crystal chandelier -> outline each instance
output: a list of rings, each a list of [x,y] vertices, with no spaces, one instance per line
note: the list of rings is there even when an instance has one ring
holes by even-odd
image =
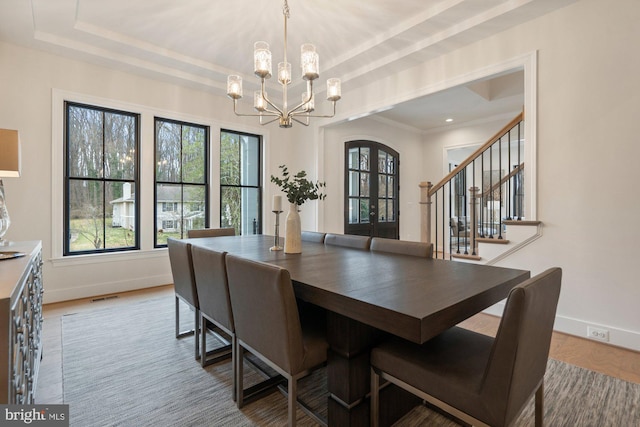
[[[242,96],[242,78],[237,75],[229,75],[227,81],[227,94],[233,101],[234,113],[239,116],[252,116],[260,118],[260,124],[265,125],[278,120],[280,128],[290,128],[295,121],[308,127],[310,117],[332,118],[336,111],[336,103],[341,97],[340,79],[332,78],[327,80],[327,100],[333,103],[333,113],[329,115],[313,115],[315,100],[313,90],[313,81],[319,77],[319,57],[313,44],[302,44],[301,49],[301,67],[302,79],[306,81],[306,92],[302,93],[301,102],[293,108],[288,108],[287,87],[291,82],[291,65],[287,60],[287,21],[289,17],[289,8],[287,0],[285,0],[283,9],[284,21],[284,61],[278,64],[278,81],[282,87],[282,107],[279,107],[269,99],[265,87],[265,81],[272,76],[272,56],[267,43],[263,41],[256,42],[254,46],[254,73],[261,79],[261,89],[254,92],[254,108],[258,113],[246,114],[237,112],[237,102]]]

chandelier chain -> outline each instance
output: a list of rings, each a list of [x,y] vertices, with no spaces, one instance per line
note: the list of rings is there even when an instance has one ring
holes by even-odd
[[[286,18],[290,18],[290,11],[289,7],[288,2],[287,0],[284,0],[283,13],[284,14]]]

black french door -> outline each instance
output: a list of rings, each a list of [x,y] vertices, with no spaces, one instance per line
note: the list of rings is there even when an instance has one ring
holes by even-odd
[[[345,234],[367,235],[367,236],[399,239],[399,154],[394,150],[382,144],[371,141],[360,140],[347,142],[345,146],[345,189],[344,212],[344,226]]]

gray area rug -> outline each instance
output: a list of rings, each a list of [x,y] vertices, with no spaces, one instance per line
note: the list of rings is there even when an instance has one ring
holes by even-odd
[[[281,393],[275,392],[238,410],[231,398],[231,361],[218,363],[203,369],[193,356],[193,337],[178,340],[174,338],[174,304],[172,296],[132,303],[62,317],[63,374],[64,402],[70,405],[70,425],[82,427],[115,426],[286,426],[286,399]],[[620,380],[550,359],[545,380],[545,423],[549,426],[640,426],[640,385]],[[319,412],[326,412],[325,373],[321,370],[300,381],[300,393],[303,399]],[[395,426],[457,426],[453,422],[421,405],[405,416]],[[534,426],[532,402],[516,422],[515,426]],[[263,378],[245,364],[246,386],[259,381]],[[298,425],[311,426],[316,424],[305,414],[298,409]],[[194,316],[186,307],[182,316],[186,328]]]

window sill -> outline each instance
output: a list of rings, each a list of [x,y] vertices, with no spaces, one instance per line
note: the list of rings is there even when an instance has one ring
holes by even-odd
[[[51,258],[49,260],[54,267],[63,267],[79,265],[96,264],[129,261],[135,261],[147,259],[152,259],[165,258],[167,255],[167,247],[150,250],[142,251],[141,250],[93,254],[74,255],[70,256],[58,257]]]

